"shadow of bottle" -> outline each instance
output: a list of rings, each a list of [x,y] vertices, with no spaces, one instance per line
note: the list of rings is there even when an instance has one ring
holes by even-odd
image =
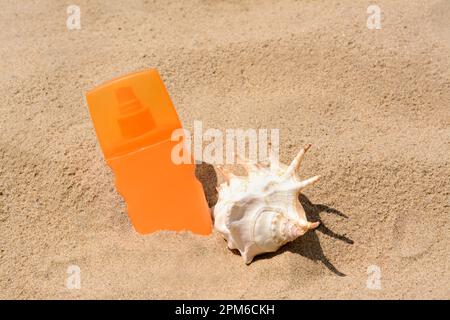
[[[213,165],[203,162],[201,164],[197,164],[195,168],[195,174],[200,183],[202,184],[206,199],[209,207],[212,208],[217,202],[218,197],[218,193],[216,189],[217,183],[217,176]]]

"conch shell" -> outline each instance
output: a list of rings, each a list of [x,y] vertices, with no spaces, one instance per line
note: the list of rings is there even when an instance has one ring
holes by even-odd
[[[289,166],[279,163],[272,153],[269,159],[270,165],[266,166],[255,164],[243,159],[238,159],[238,163],[244,166],[249,176],[237,176],[221,167],[217,167],[226,180],[218,188],[218,200],[213,211],[215,228],[227,241],[229,249],[235,249],[239,250],[246,264],[250,264],[255,256],[268,252],[275,252],[283,245],[294,240],[308,231],[317,228],[320,222],[311,223],[307,221],[304,209],[300,203],[298,197],[301,190],[319,179],[319,175],[302,181],[297,176],[297,171],[304,155],[311,145],[307,145],[298,154]]]

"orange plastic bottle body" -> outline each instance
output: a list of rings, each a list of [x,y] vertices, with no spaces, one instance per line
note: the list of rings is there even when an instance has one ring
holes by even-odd
[[[169,140],[173,131],[182,127],[165,87],[156,69],[128,75],[111,81],[87,93],[87,99],[91,115],[99,141],[107,162],[115,174],[117,190],[124,197],[132,224],[139,233],[144,234],[159,230],[189,230],[198,234],[210,234],[212,227],[210,214],[201,183],[196,179],[194,164],[176,164],[171,160],[172,149],[181,142]]]

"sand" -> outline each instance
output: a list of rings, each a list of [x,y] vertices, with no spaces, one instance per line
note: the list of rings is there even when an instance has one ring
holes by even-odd
[[[81,9],[81,30],[66,30],[66,2],[3,0],[0,12],[0,130],[0,298],[78,298],[173,298],[216,299],[245,298],[308,299],[450,298],[449,174],[450,144],[450,2],[446,0],[376,1],[382,11],[382,30],[369,30],[366,25],[368,1],[341,0],[337,1],[120,1],[76,0]],[[122,198],[116,193],[113,175],[105,163],[95,135],[84,96],[87,90],[116,76],[155,66],[160,71],[185,128],[192,129],[194,120],[202,120],[205,128],[280,128],[281,160],[287,163],[306,142],[314,145],[303,164],[302,177],[322,174],[321,181],[301,196],[310,221],[321,220],[323,225],[273,254],[260,256],[248,267],[239,255],[229,251],[219,233],[204,236],[166,231],[140,237],[131,227]],[[215,203],[214,185],[219,179],[209,165],[197,168],[210,205]],[[66,288],[67,270],[71,264],[81,267],[81,289]],[[380,269],[380,289],[366,287],[375,275],[370,266]]]

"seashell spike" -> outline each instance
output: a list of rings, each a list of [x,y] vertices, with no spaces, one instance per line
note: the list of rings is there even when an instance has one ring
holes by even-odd
[[[312,145],[306,145],[297,155],[289,166],[279,163],[274,155],[270,154],[270,164],[269,168],[251,162],[247,160],[238,158],[238,163],[246,168],[249,176],[236,176],[220,167],[216,168],[224,177],[226,181],[218,186],[218,200],[213,211],[215,228],[227,241],[229,248],[239,250],[246,264],[250,264],[255,256],[264,253],[277,251],[281,246],[296,239],[308,231],[318,227],[320,222],[308,222],[304,210],[297,197],[301,190],[317,181],[319,175],[302,181],[297,176],[297,171],[305,154]]]

